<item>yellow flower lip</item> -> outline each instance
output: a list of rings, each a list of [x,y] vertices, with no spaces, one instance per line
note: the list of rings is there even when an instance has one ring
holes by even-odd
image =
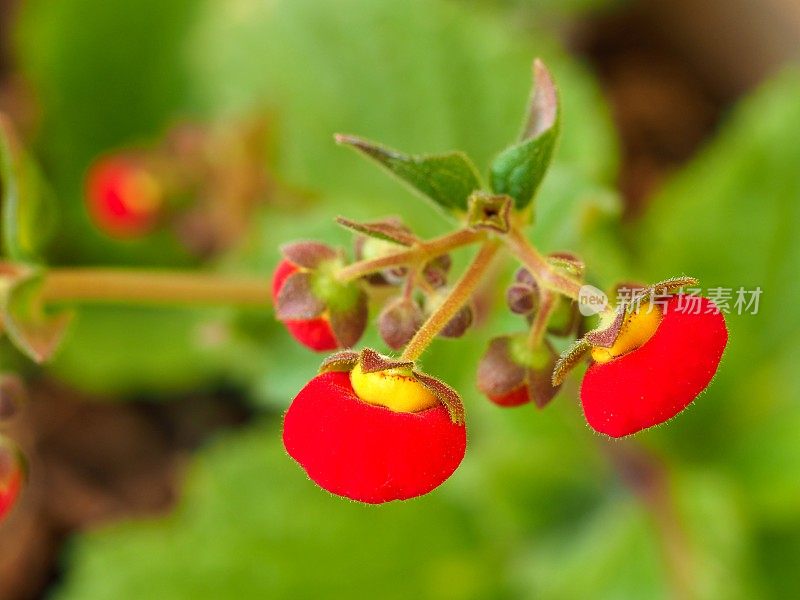
[[[636,311],[627,316],[616,339],[610,348],[596,346],[592,348],[591,353],[592,358],[595,362],[603,364],[635,350],[645,344],[655,333],[663,317],[661,309],[650,303],[643,303]]]
[[[367,373],[363,372],[360,364],[356,364],[350,373],[350,380],[354,391],[361,400],[370,404],[382,406],[396,412],[417,412],[438,406],[441,402],[433,393],[413,376],[411,369],[395,368]]]

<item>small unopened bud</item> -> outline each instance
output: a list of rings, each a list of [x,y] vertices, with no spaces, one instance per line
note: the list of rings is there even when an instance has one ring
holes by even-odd
[[[536,289],[537,285],[536,281],[532,274],[526,268],[522,267],[516,271],[515,276],[515,280],[516,282],[527,286],[533,288],[531,289]]]
[[[526,385],[526,372],[525,367],[514,361],[511,352],[511,336],[501,336],[493,339],[478,365],[477,380],[477,387],[483,393],[494,403],[504,406],[518,405],[529,401],[526,390],[522,395],[515,393]]]
[[[514,284],[508,288],[506,296],[507,304],[510,310],[516,314],[526,315],[534,312],[538,305],[538,293],[534,291],[528,286],[521,284]]]
[[[426,264],[423,270],[423,276],[429,285],[435,288],[444,287],[447,283],[447,277],[452,264],[452,260],[449,254],[444,254],[435,258]]]
[[[457,338],[462,336],[473,322],[474,314],[471,306],[468,304],[460,308],[459,310],[450,320],[440,332],[439,335],[446,338]]]
[[[389,347],[396,350],[401,348],[409,342],[424,321],[424,314],[419,305],[412,299],[400,297],[386,305],[378,319],[378,329],[381,337]]]
[[[532,402],[539,408],[546,406],[558,392],[558,386],[554,387],[551,383],[551,376],[557,356],[551,345],[545,341],[539,348],[531,349],[527,347],[525,336],[502,336],[492,340],[478,367],[477,383],[479,390],[483,393],[495,404],[506,407],[516,406]]]

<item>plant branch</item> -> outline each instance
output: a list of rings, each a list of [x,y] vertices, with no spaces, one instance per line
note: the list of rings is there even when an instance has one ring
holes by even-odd
[[[540,292],[540,305],[534,316],[529,332],[527,342],[530,349],[535,349],[539,347],[545,335],[550,318],[556,306],[556,297],[554,293],[543,289]]]
[[[447,324],[458,311],[469,299],[472,293],[481,280],[492,260],[500,247],[500,241],[493,239],[484,242],[480,249],[471,263],[440,306],[431,314],[407,345],[400,359],[411,361],[417,360],[434,338]]]
[[[483,241],[486,237],[486,232],[467,229],[461,229],[456,231],[428,241],[420,241],[412,247],[395,252],[378,258],[363,260],[344,267],[338,271],[337,278],[343,282],[349,281],[378,271],[397,266],[420,264],[457,248]]]
[[[111,302],[138,304],[222,305],[229,304],[268,306],[271,302],[271,284],[268,278],[254,278],[232,277],[207,273],[192,273],[182,272],[96,268],[66,268],[49,270],[44,274],[40,297],[47,304]]]
[[[579,281],[563,273],[549,264],[546,258],[540,254],[518,227],[514,226],[503,238],[514,256],[528,269],[541,287],[559,293],[577,301],[581,285]]]

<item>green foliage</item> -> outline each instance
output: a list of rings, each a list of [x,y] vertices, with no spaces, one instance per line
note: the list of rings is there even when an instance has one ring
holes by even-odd
[[[542,63],[537,60],[534,64],[534,88],[531,96],[528,119],[520,142],[502,151],[492,162],[490,176],[492,188],[495,192],[512,196],[518,209],[524,208],[531,202],[550,164],[559,131],[559,100],[555,86],[548,71]]]
[[[457,151],[436,155],[410,156],[354,136],[341,135],[336,137],[339,143],[352,146],[384,167],[387,171],[406,183],[413,189],[427,198],[440,208],[452,212],[465,212],[467,208],[467,200],[472,192],[481,188],[478,172],[470,160],[463,152]]]
[[[238,111],[263,103],[275,107],[280,154],[276,168],[291,182],[332,195],[361,198],[360,214],[347,214],[353,218],[393,211],[401,204],[412,225],[430,229],[436,225],[427,207],[407,205],[408,194],[377,173],[372,173],[328,141],[335,132],[353,132],[414,154],[422,152],[440,153],[456,149],[465,151],[481,169],[517,134],[529,87],[531,60],[540,55],[562,88],[571,90],[563,105],[563,134],[557,162],[597,181],[611,181],[616,163],[614,140],[603,103],[596,88],[576,64],[568,60],[547,32],[537,30],[535,37],[514,29],[514,25],[482,10],[464,11],[451,2],[416,0],[401,3],[348,0],[326,3],[313,0],[278,1],[271,3],[246,3],[247,9],[233,14],[224,2],[209,2],[193,39],[196,97],[203,98],[210,113]]]
[[[477,545],[480,534],[455,505],[444,498],[378,508],[346,502],[314,488],[282,451],[279,428],[264,424],[208,453],[195,466],[187,492],[189,501],[175,514],[165,520],[123,525],[89,537],[76,548],[80,554],[91,549],[92,558],[77,569],[72,580],[57,596],[64,598],[192,598],[198,599],[332,597],[351,591],[363,597],[399,598],[479,598],[503,588],[491,549]]]
[[[55,221],[55,206],[49,190],[44,183],[38,168],[22,148],[9,122],[4,116],[0,115],[0,206],[2,206],[2,247],[4,256],[12,260],[25,261],[37,260],[49,240]]]
[[[89,221],[83,202],[85,173],[97,157],[125,146],[149,143],[175,121],[196,113],[188,92],[189,83],[182,47],[199,5],[192,0],[122,2],[113,4],[97,0],[71,0],[56,3],[34,0],[21,8],[15,36],[20,65],[25,78],[34,86],[42,117],[33,149],[52,185],[59,216],[59,233],[48,248],[46,259],[52,263],[77,263],[185,265],[192,261],[166,234],[151,240],[122,243],[101,235]]]
[[[797,552],[800,508],[795,500],[800,494],[800,454],[796,431],[800,421],[800,379],[797,374],[796,341],[800,335],[800,309],[795,299],[800,296],[800,250],[795,231],[800,219],[800,149],[794,133],[800,125],[800,107],[795,100],[800,91],[800,75],[792,70],[770,82],[737,110],[718,139],[660,193],[634,235],[645,280],[683,272],[699,277],[703,289],[720,286],[734,289],[727,318],[731,338],[720,369],[710,388],[680,420],[681,427],[666,427],[650,436],[684,461],[710,463],[727,489],[719,499],[737,507],[720,529],[742,528],[736,520],[746,513],[754,545],[773,535],[778,523],[784,532],[774,540],[788,553]],[[797,580],[785,577],[778,562],[760,561],[759,583],[769,588],[779,580],[782,591],[777,597],[789,597],[800,593]],[[763,290],[757,314],[736,314],[736,288],[750,290],[760,286]],[[717,549],[728,547],[721,539]]]

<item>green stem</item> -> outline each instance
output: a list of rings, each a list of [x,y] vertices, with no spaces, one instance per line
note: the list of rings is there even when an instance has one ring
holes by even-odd
[[[224,305],[229,304],[267,306],[271,303],[271,284],[268,278],[229,277],[216,274],[97,268],[66,268],[49,270],[45,273],[41,293],[42,301],[51,304],[79,302],[106,302],[196,305]]]
[[[344,267],[338,271],[337,277],[340,281],[345,282],[392,267],[419,264],[458,248],[482,241],[486,238],[486,232],[467,229],[462,229],[428,241],[421,241],[412,247],[389,254],[378,258],[363,260]]]
[[[500,241],[492,239],[484,242],[472,262],[452,289],[450,293],[439,306],[428,318],[407,345],[400,359],[412,361],[417,360],[435,337],[456,314],[461,307],[466,303],[481,280],[487,269],[500,247]]]

